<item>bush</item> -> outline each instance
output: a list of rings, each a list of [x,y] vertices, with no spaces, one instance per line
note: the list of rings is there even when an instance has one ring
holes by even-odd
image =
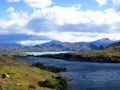
[[[46,81],[39,81],[38,85],[39,83],[39,86],[43,87],[54,88],[57,86],[55,85],[54,85],[48,80],[44,80]]]
[[[67,86],[67,82],[66,78],[62,78],[62,76],[59,81],[59,83],[62,87],[66,87]]]
[[[39,81],[38,85],[39,83],[39,86],[44,87],[50,88],[54,88],[58,90],[60,90],[66,87],[67,85],[67,79],[62,77],[57,77],[56,79],[57,83],[53,83],[52,81],[48,80],[43,81]]]
[[[39,62],[35,63],[33,63],[32,66],[38,67],[38,68],[52,72],[57,73],[57,72],[66,71],[66,68],[62,67],[52,66],[46,66],[43,64]]]
[[[32,89],[36,89],[34,85],[30,84],[28,87]]]

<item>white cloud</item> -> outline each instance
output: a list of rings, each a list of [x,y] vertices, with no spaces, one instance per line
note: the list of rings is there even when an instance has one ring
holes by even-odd
[[[9,2],[20,2],[22,0],[6,0]]]
[[[52,0],[24,0],[25,3],[29,6],[35,8],[45,8],[49,6],[53,3]]]
[[[9,13],[9,20],[6,20],[0,19],[0,34],[9,33],[10,34],[14,33],[12,34],[17,33],[27,33],[29,30],[30,34],[32,32],[25,27],[25,26],[28,21],[28,17],[26,12],[13,12],[15,11]]]
[[[113,4],[118,5],[120,4],[120,0],[113,0]]]
[[[34,12],[31,16],[34,18],[36,17],[48,19],[47,20],[58,25],[72,24],[74,25],[81,24],[85,24],[100,25],[105,25],[103,24],[111,25],[116,23],[120,23],[119,18],[120,20],[120,13],[116,12],[116,10],[115,10],[111,8],[112,9],[107,9],[103,11],[97,10],[96,11],[90,10],[83,11],[75,7],[68,7],[68,8],[57,6],[55,6],[53,7],[40,10],[35,10]]]
[[[100,6],[106,5],[107,4],[107,0],[96,0],[96,1],[99,5]]]
[[[11,9],[9,15],[10,20],[0,20],[0,33],[21,33],[33,35],[38,36],[42,36],[40,35],[47,37],[51,39],[55,39],[57,40],[74,42],[83,41],[90,41],[105,37],[107,37],[111,39],[119,39],[120,34],[120,13],[115,10],[116,9],[110,8],[103,11],[97,10],[96,11],[90,10],[81,10],[81,5],[78,6],[74,5],[76,6],[68,7],[54,6],[46,8],[36,9],[34,11],[31,15],[28,15],[27,12],[15,12],[15,11]],[[39,43],[42,41],[36,40],[34,42],[28,39],[28,41],[21,41],[22,44],[33,44]],[[32,0],[27,1],[27,2],[32,1]]]
[[[7,10],[7,12],[13,12],[15,9],[13,7],[9,7]]]
[[[89,32],[85,32],[87,33],[81,32],[48,32],[46,33],[37,33],[38,36],[42,36],[41,35],[49,37],[50,39],[59,40],[65,42],[69,42],[67,41],[72,42],[74,42],[87,41],[87,42],[96,40],[102,38],[109,38],[113,40],[113,39],[118,40],[120,40],[120,36],[119,38],[120,34],[120,33],[99,33],[93,32],[95,33]]]
[[[113,3],[116,9],[116,10],[120,10],[120,0],[113,0]]]
[[[23,45],[28,46],[30,46],[28,45],[33,46],[39,44],[39,45],[43,43],[49,42],[51,40],[26,40],[25,41],[21,41],[17,42]]]

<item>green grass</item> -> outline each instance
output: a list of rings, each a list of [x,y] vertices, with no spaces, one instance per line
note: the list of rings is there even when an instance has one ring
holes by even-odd
[[[120,56],[120,51],[118,50],[114,50],[117,49],[115,48],[120,49],[120,46],[116,46],[118,47],[112,47],[104,49],[91,51],[85,52],[79,52],[73,53],[71,54],[77,55],[90,56],[96,56],[101,55],[108,56],[112,57],[110,56]]]
[[[41,82],[47,80],[48,80],[52,83],[55,84],[59,82],[53,77],[52,76],[53,73],[42,70],[41,70],[38,68],[34,67],[27,63],[17,62],[11,59],[11,57],[4,56],[0,55],[0,75],[4,73],[9,73],[9,76],[11,77],[4,79],[0,78],[0,90],[34,90],[32,89],[37,90],[54,90],[56,89],[52,89],[47,87],[43,87],[38,84],[41,80]],[[54,75],[58,76],[57,75],[57,74],[54,73]],[[48,73],[50,74],[47,74]]]

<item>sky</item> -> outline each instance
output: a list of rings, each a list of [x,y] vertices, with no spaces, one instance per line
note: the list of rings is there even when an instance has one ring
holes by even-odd
[[[39,44],[47,42],[51,40],[58,40],[64,42],[77,42],[86,41],[88,42],[96,40],[102,38],[108,38],[114,40],[120,40],[120,0],[0,0],[0,41],[8,43],[15,42],[25,45],[32,45]]]

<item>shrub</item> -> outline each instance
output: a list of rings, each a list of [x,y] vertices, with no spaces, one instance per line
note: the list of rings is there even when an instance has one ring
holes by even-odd
[[[57,77],[55,78],[57,83],[53,83],[52,81],[48,80],[43,81],[39,81],[38,85],[39,83],[39,86],[44,87],[50,88],[54,88],[58,90],[60,90],[66,87],[67,85],[67,81],[69,81],[65,78],[60,76],[61,77]]]
[[[66,87],[67,85],[67,79],[62,77],[61,77],[59,81],[59,83],[62,87]]]
[[[49,80],[44,80],[46,81],[39,81],[38,85],[39,83],[39,86],[51,88],[55,88],[56,85],[52,84]]]
[[[28,87],[32,89],[36,89],[34,85],[30,84]]]
[[[52,66],[46,66],[43,64],[39,62],[35,63],[33,63],[32,66],[38,67],[38,68],[52,72],[57,73],[57,72],[66,71],[66,68],[62,67]]]

